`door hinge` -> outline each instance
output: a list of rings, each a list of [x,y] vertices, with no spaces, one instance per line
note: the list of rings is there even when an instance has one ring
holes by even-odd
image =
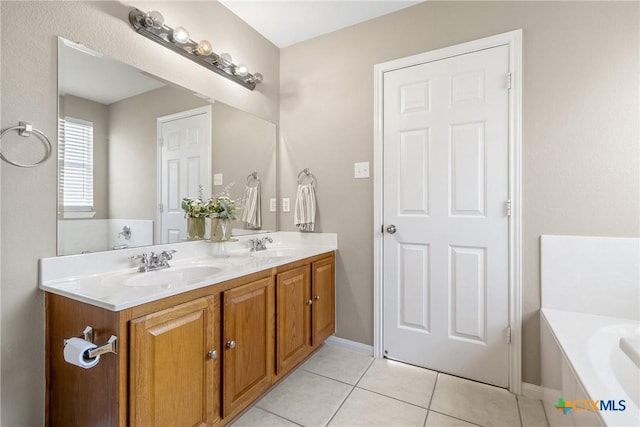
[[[509,198],[505,203],[506,210],[506,214],[509,218],[512,214],[512,202]]]
[[[162,214],[163,210],[163,204],[161,203],[159,204],[158,205],[159,212],[161,212]]]
[[[511,89],[512,87],[512,73],[507,73],[506,75],[506,79],[507,89]]]
[[[511,344],[511,328],[509,325],[506,330],[506,338],[507,344]]]

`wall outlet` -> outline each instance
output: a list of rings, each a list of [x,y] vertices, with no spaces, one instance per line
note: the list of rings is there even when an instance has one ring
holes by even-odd
[[[214,186],[218,186],[223,185],[223,173],[213,174],[213,184]]]
[[[277,210],[277,199],[275,198],[270,198],[269,211],[272,212],[276,212]]]
[[[358,163],[354,163],[354,178],[368,178],[370,177],[369,168],[369,162],[356,162]]]
[[[283,198],[282,201],[282,211],[285,212],[290,212],[290,199],[288,198]]]

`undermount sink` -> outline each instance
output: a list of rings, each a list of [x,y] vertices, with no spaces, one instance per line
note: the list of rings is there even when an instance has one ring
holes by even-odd
[[[298,254],[300,249],[293,247],[272,247],[265,250],[256,251],[251,253],[251,256],[258,258],[279,258],[290,257]]]
[[[219,267],[209,266],[192,266],[190,267],[179,267],[141,273],[136,273],[124,281],[124,286],[150,286],[169,285],[189,283],[194,283],[205,279],[222,271],[223,269]]]

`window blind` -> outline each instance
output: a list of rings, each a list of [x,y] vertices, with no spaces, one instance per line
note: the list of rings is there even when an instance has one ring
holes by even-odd
[[[93,177],[93,123],[73,118],[60,119],[60,141],[59,146],[61,163],[60,170],[60,183],[63,196],[64,211],[94,211],[94,205],[93,192],[94,188]]]

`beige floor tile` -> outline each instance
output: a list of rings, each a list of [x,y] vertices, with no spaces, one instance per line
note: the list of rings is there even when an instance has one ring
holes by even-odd
[[[521,416],[523,427],[548,427],[548,423],[540,400],[528,398],[524,396],[520,395],[517,398]]]
[[[296,427],[299,425],[275,415],[254,406],[231,425],[233,427]]]
[[[376,359],[356,386],[426,408],[428,409],[436,380],[437,373],[433,371],[386,359]]]
[[[323,426],[327,424],[345,399],[354,387],[299,369],[294,372],[255,405],[261,408],[304,426]]]
[[[520,425],[520,418],[518,412],[516,397],[506,390],[444,374],[439,374],[430,409],[440,413],[448,415],[485,426],[499,426],[512,427]]]
[[[373,357],[358,353],[334,346],[329,345],[325,345],[300,367],[305,370],[353,385],[355,385],[367,369],[373,360]]]
[[[355,388],[344,403],[329,425],[332,426],[346,426],[350,427],[361,426],[401,426],[405,427],[416,426],[423,426],[427,411],[424,409],[365,390]]]
[[[426,422],[425,427],[474,427],[478,424],[473,424],[462,420],[444,415],[433,411],[429,411]]]

